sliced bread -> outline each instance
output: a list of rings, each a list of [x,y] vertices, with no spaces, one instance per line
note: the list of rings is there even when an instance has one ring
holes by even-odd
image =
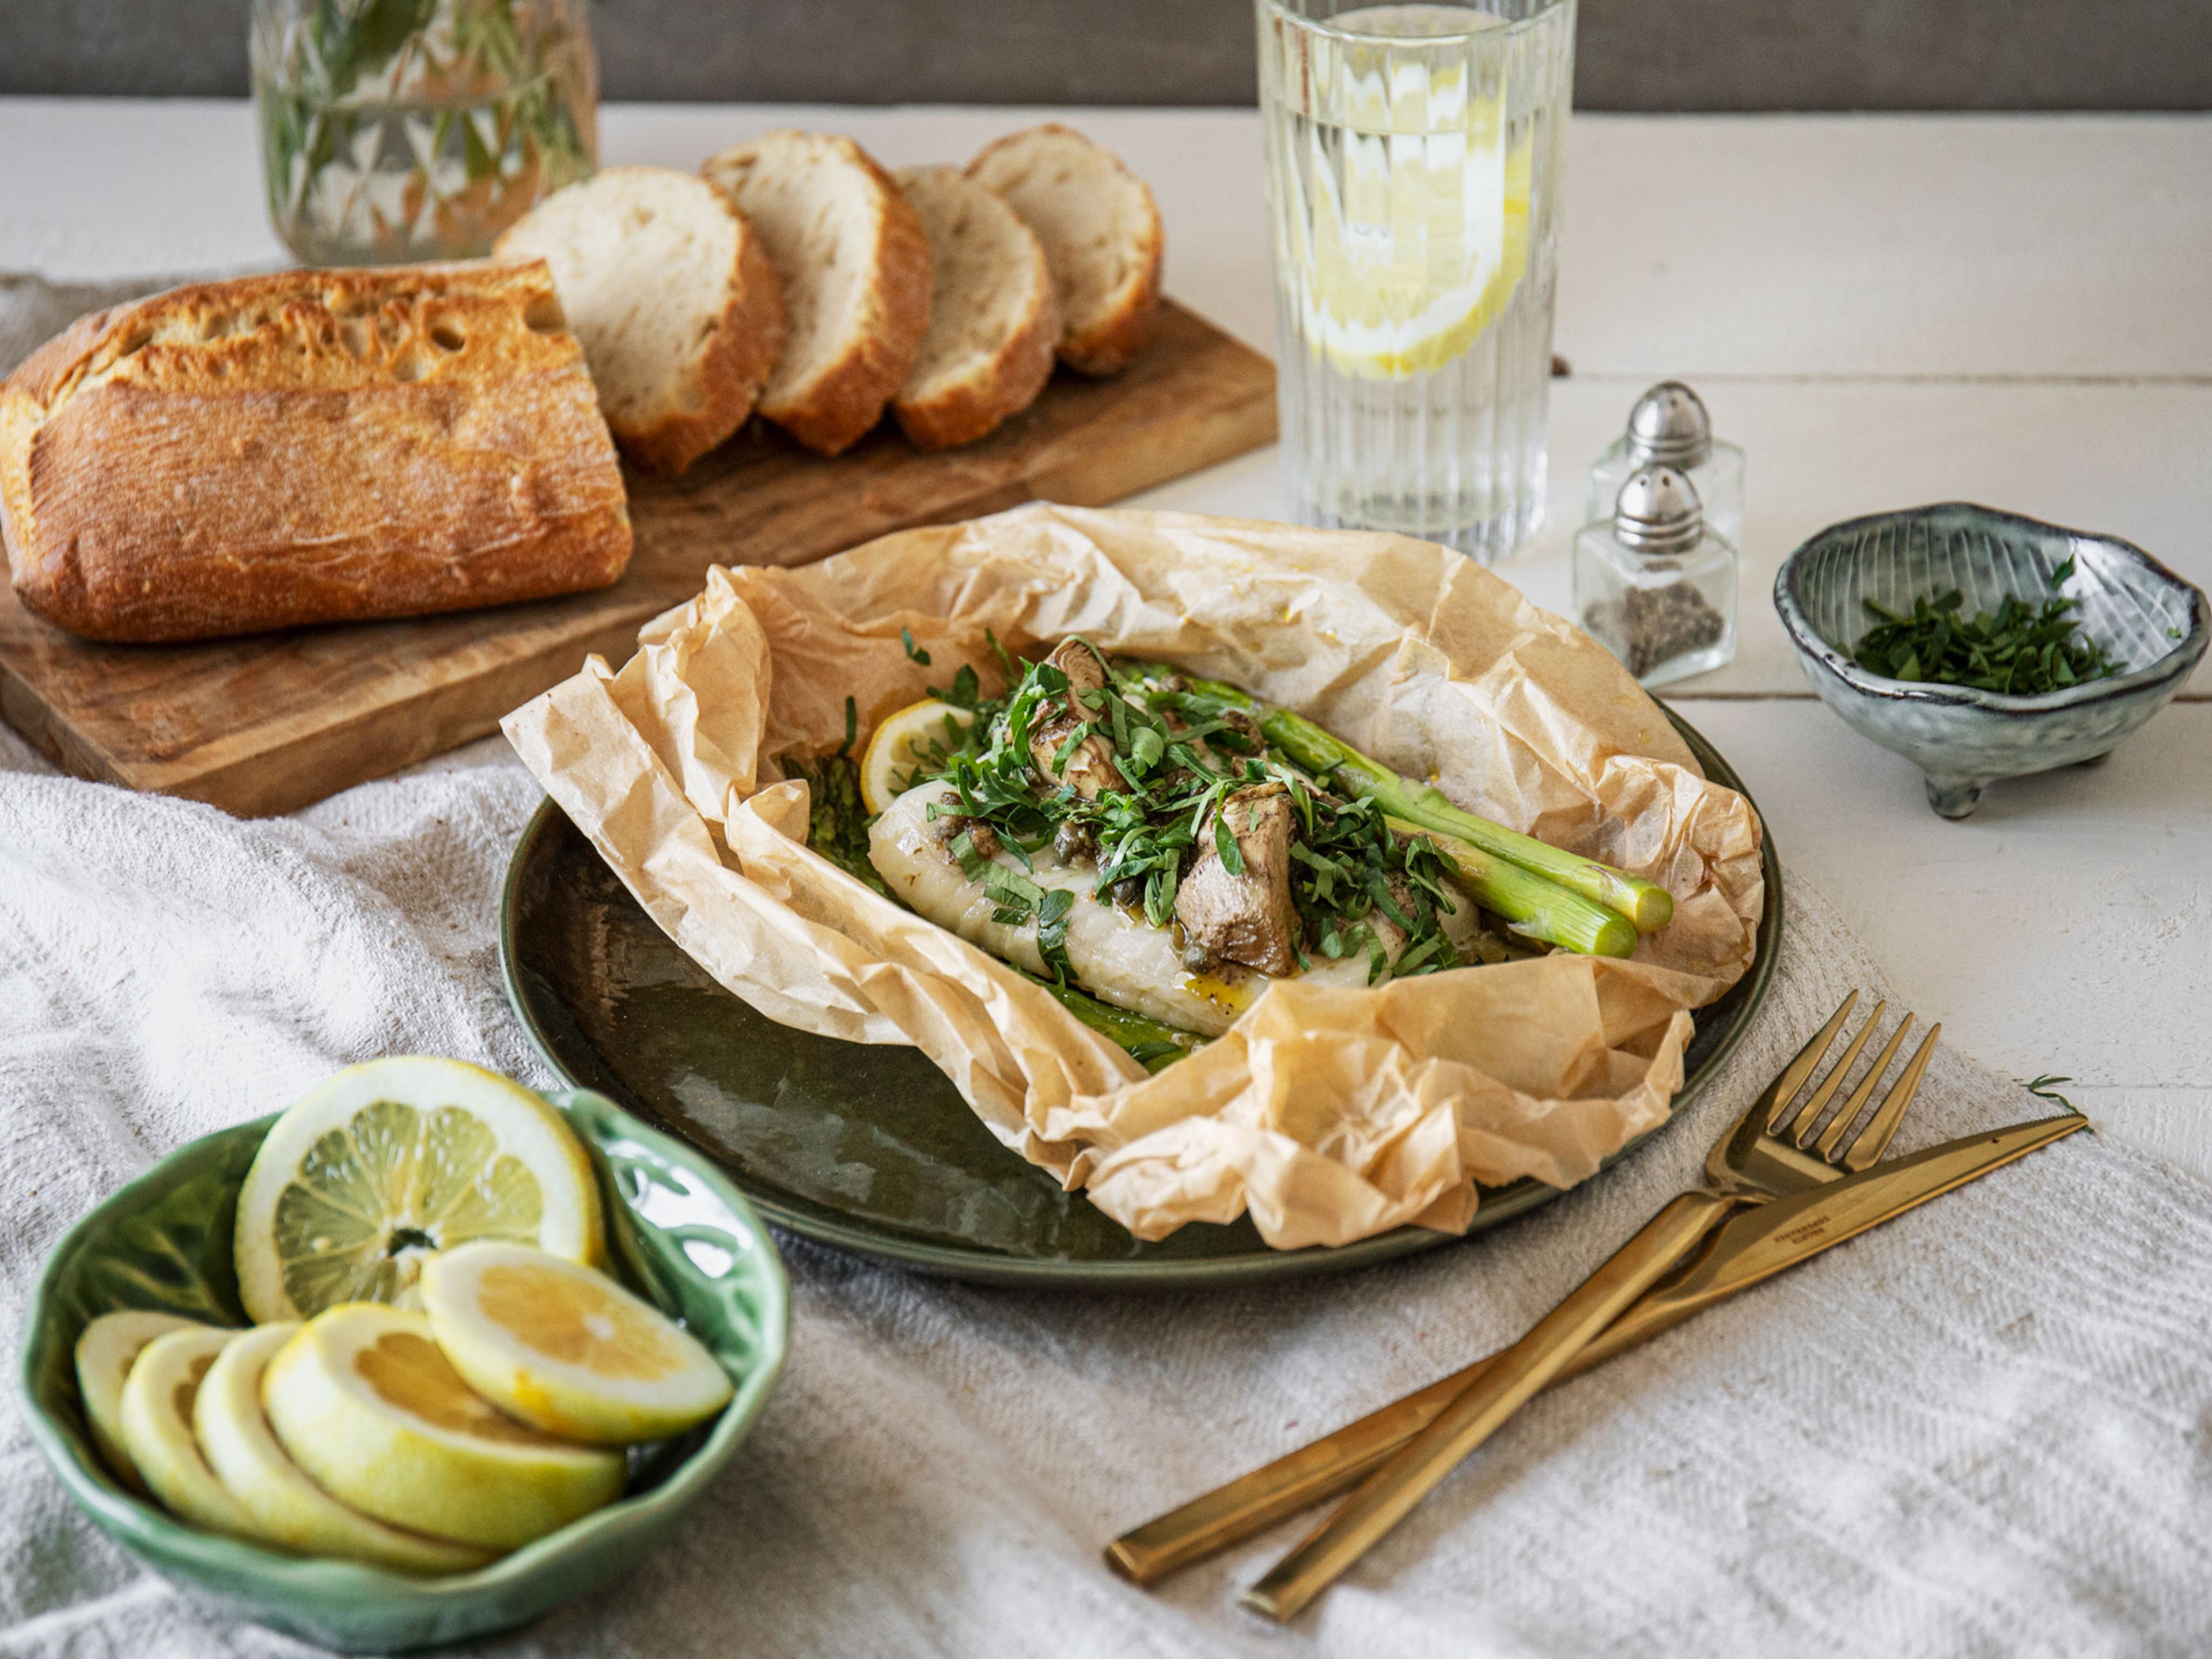
[[[1061,323],[1054,285],[1039,240],[1003,199],[952,166],[903,169],[894,176],[927,232],[933,261],[933,289],[930,321],[912,369],[893,404],[895,416],[915,447],[928,451],[973,441],[1032,403],[1050,376]]]
[[[783,349],[786,325],[781,285],[759,237],[723,194],[693,175],[656,167],[616,167],[552,194],[507,230],[495,246],[500,255],[544,258],[552,271],[567,319],[584,349],[609,426],[624,453],[646,471],[678,474],[742,426]]]
[[[1073,368],[1094,375],[1114,373],[1125,366],[1148,338],[1159,293],[1164,236],[1152,191],[1111,152],[1065,125],[1048,124],[1001,137],[981,151],[968,167],[969,175],[1003,196],[1039,237],[1054,278],[1064,318],[1058,356]]]
[[[702,176],[726,194],[758,231],[781,278],[789,330],[784,355],[764,386],[758,410],[811,449],[834,455],[873,428],[912,368],[929,316],[932,276],[927,237],[915,211],[887,174],[849,137],[784,131],[722,151],[702,164]]]

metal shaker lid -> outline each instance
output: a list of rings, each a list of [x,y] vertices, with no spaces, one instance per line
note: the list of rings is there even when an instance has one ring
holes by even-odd
[[[1697,546],[1704,533],[1702,506],[1694,487],[1684,472],[1669,465],[1642,465],[1626,480],[1617,498],[1613,523],[1614,535],[1622,544],[1638,552],[1654,555],[1680,554]]]
[[[1637,401],[1628,417],[1627,435],[1632,457],[1639,465],[1661,463],[1685,469],[1701,465],[1710,458],[1713,443],[1710,413],[1696,392],[1686,384],[1670,380],[1653,386]]]

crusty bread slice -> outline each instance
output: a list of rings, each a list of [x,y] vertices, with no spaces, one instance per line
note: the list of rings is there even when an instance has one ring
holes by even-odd
[[[694,175],[657,167],[616,167],[556,192],[536,206],[500,237],[495,251],[502,256],[544,258],[551,270],[569,325],[581,343],[613,435],[632,461],[654,473],[678,474],[742,426],[782,349],[786,328],[781,283],[759,237],[723,194]]]
[[[932,276],[927,239],[918,217],[888,175],[851,138],[784,130],[723,151],[702,164],[703,176],[728,197],[758,231],[781,278],[789,331],[784,355],[768,380],[757,407],[807,447],[834,455],[873,428],[912,367],[929,317]]]
[[[1055,279],[1064,320],[1058,356],[1073,368],[1096,375],[1122,368],[1149,337],[1160,288],[1164,234],[1150,189],[1111,152],[1065,125],[1048,124],[1004,137],[983,149],[969,166],[969,174],[1002,195],[1038,235]]]
[[[894,176],[928,234],[934,280],[931,318],[913,368],[894,403],[894,414],[915,447],[928,451],[973,441],[1032,403],[1051,375],[1061,317],[1050,271],[1038,238],[1003,199],[952,166],[902,169]]]

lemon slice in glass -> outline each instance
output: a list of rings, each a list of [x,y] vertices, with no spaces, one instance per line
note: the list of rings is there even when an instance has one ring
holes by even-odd
[[[1393,380],[1434,371],[1458,359],[1504,312],[1526,270],[1531,160],[1529,125],[1509,137],[1501,94],[1470,87],[1465,59],[1449,52],[1350,78],[1339,108],[1304,127],[1295,141],[1305,210],[1286,223],[1304,337],[1339,371],[1364,379]],[[1343,14],[1334,21],[1350,31],[1412,40],[1501,25],[1459,6],[1390,5]]]
[[[121,1419],[122,1399],[127,1376],[139,1354],[155,1339],[179,1330],[209,1328],[202,1322],[152,1310],[124,1310],[100,1316],[87,1324],[75,1347],[75,1365],[88,1425],[95,1446],[118,1479],[131,1490],[143,1493],[146,1489],[125,1447]]]
[[[622,1444],[672,1436],[716,1413],[732,1395],[731,1379],[707,1348],[654,1308],[592,1269],[511,1245],[484,1242],[443,1254],[427,1265],[422,1285],[423,1310],[441,1346],[464,1380],[508,1413],[550,1432],[593,1443]]]
[[[225,1346],[241,1334],[234,1330],[200,1327],[162,1335],[148,1345],[132,1364],[123,1393],[121,1419],[130,1457],[152,1493],[171,1511],[189,1522],[210,1530],[242,1536],[253,1534],[251,1521],[206,1463],[198,1446],[191,1420],[198,1388]]]
[[[429,1323],[420,1312],[357,1303],[334,1309],[309,1322],[268,1364],[262,1386],[263,1407],[277,1440],[295,1464],[337,1501],[398,1528],[502,1552],[529,1542],[614,1499],[621,1492],[625,1464],[621,1453],[563,1442],[507,1416],[467,1386],[434,1340]]]
[[[588,1156],[557,1112],[538,1094],[495,1073],[453,1060],[404,1056],[368,1062],[340,1072],[284,1113],[271,1127],[248,1172],[238,1201],[234,1254],[242,1302],[258,1323],[302,1318],[346,1301],[400,1302],[411,1296],[423,1260],[436,1250],[481,1237],[526,1243],[569,1259],[595,1262],[602,1252],[600,1201]]]
[[[265,1325],[240,1335],[223,1348],[199,1386],[191,1413],[195,1434],[208,1466],[243,1511],[257,1538],[301,1554],[352,1559],[427,1576],[470,1571],[493,1559],[488,1551],[394,1528],[343,1505],[309,1479],[287,1455],[269,1426],[261,1402],[261,1383],[268,1364],[302,1327],[289,1322]]]
[[[870,814],[880,813],[908,787],[907,779],[936,757],[957,745],[974,719],[973,712],[937,699],[926,699],[896,710],[877,726],[862,756],[859,780],[863,802]]]

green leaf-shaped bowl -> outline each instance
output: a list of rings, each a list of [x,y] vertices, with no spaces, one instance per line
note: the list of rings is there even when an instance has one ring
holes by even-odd
[[[157,1309],[219,1323],[245,1324],[230,1257],[237,1193],[273,1115],[190,1143],[95,1207],[70,1231],[47,1261],[26,1314],[18,1402],[37,1443],[74,1498],[100,1528],[180,1586],[232,1613],[343,1652],[386,1652],[459,1640],[519,1626],[623,1573],[670,1534],[744,1438],[776,1382],[787,1348],[788,1286],[774,1245],[756,1212],[708,1158],[641,1123],[599,1094],[577,1090],[550,1096],[591,1152],[608,1221],[610,1269],[631,1288],[686,1324],[732,1375],[737,1394],[719,1417],[684,1437],[634,1453],[623,1498],[472,1573],[420,1578],[346,1561],[304,1559],[192,1528],[123,1489],[91,1444],[75,1377],[74,1346],[89,1319],[119,1308]]]

